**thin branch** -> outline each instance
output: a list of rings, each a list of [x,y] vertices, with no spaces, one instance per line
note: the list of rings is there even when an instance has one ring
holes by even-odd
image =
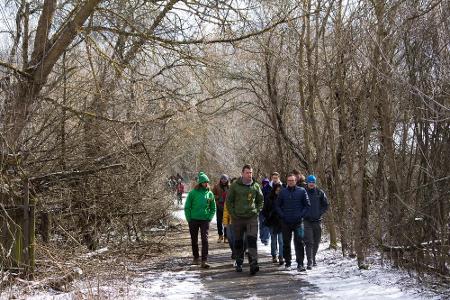
[[[152,40],[163,43],[167,44],[176,45],[188,45],[203,44],[226,43],[231,43],[240,41],[256,36],[260,35],[271,30],[281,24],[288,22],[285,18],[275,23],[270,26],[258,31],[252,32],[241,36],[228,38],[217,39],[213,39],[209,40],[204,38],[199,39],[183,40],[172,40],[149,34],[137,32],[129,32],[117,29],[100,26],[95,26],[88,28],[83,28],[83,30],[100,31],[105,31],[113,33],[125,35],[133,37],[140,37],[146,40]]]
[[[12,65],[2,61],[0,61],[0,66],[8,69],[24,77],[28,78],[32,78],[32,75],[24,71],[23,71]]]

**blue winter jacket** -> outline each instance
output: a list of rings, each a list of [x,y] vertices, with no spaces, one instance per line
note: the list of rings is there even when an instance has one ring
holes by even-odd
[[[310,203],[308,197],[308,195],[305,189],[301,187],[296,186],[291,188],[292,187],[283,188],[280,192],[278,196],[278,201],[276,201],[276,206],[275,208],[282,221],[287,224],[297,224],[301,223],[302,219],[307,213],[310,207]]]
[[[325,213],[329,206],[327,198],[325,194],[321,189],[315,188],[313,189],[307,189],[307,192],[311,206],[308,212],[305,217],[306,220],[313,222],[321,221],[322,215]]]

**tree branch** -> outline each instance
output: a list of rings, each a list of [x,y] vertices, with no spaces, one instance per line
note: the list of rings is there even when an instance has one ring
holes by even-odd
[[[43,9],[40,17],[38,23],[34,44],[34,49],[31,58],[31,65],[35,64],[41,60],[44,53],[45,53],[46,49],[49,45],[48,34],[52,24],[53,18],[56,8],[56,0],[45,0],[43,5]]]
[[[24,77],[28,78],[32,78],[32,75],[26,72],[21,70],[14,66],[12,66],[12,65],[2,61],[0,61],[0,66],[8,69]]]
[[[37,84],[41,84],[45,82],[53,67],[62,54],[70,44],[78,33],[80,28],[89,16],[94,12],[95,8],[102,0],[88,0],[76,13],[73,19],[64,24],[62,29],[53,37],[50,43],[49,50],[44,54],[43,58],[35,68],[34,79]]]

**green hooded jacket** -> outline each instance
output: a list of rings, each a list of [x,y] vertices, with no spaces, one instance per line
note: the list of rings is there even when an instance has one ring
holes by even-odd
[[[255,180],[249,187],[242,182],[242,178],[238,178],[230,187],[227,200],[227,207],[232,218],[240,218],[238,217],[249,218],[258,215],[261,210],[263,206],[263,195],[259,184]]]
[[[192,220],[204,220],[211,221],[214,216],[216,212],[216,207],[214,194],[207,188],[201,187],[198,189],[194,189],[190,191],[188,195],[186,200],[184,210],[186,219],[189,223]]]

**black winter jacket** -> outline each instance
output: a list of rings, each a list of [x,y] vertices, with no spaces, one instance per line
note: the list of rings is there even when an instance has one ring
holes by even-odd
[[[305,217],[305,219],[312,222],[316,222],[321,221],[322,217],[322,216],[326,211],[328,209],[329,203],[328,205],[328,200],[325,194],[322,190],[318,188],[313,188],[315,189],[307,189],[307,191],[309,199],[311,206],[309,210]]]

